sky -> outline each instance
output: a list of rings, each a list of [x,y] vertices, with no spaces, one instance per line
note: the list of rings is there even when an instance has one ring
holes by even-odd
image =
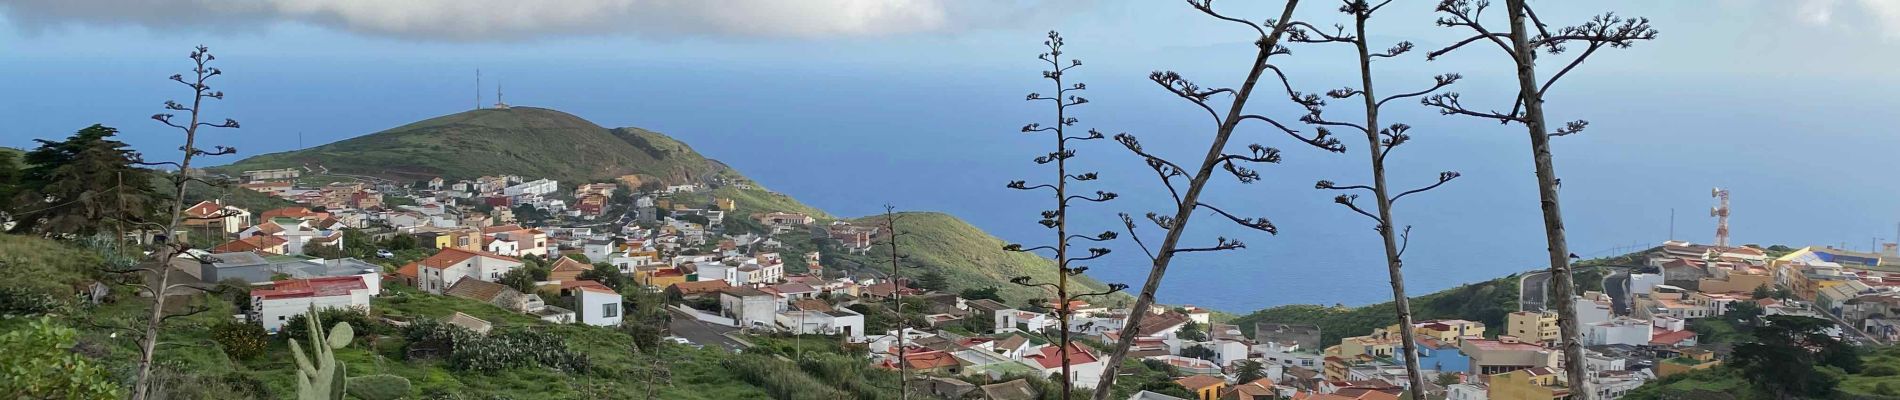
[[[1252,55],[1250,29],[1204,17],[1181,2],[1122,0],[730,0],[423,0],[395,3],[361,0],[0,0],[0,76],[11,123],[0,129],[0,146],[24,147],[97,123],[121,128],[123,140],[161,160],[176,147],[178,136],[147,118],[188,91],[164,77],[187,71],[191,46],[210,45],[225,73],[213,83],[228,96],[207,109],[211,117],[238,119],[244,128],[207,136],[248,156],[318,145],[474,107],[477,93],[490,103],[499,82],[510,104],[556,108],[610,127],[636,126],[670,134],[773,188],[841,216],[876,214],[885,205],[951,213],[1010,241],[1037,243],[1051,235],[1036,224],[1039,198],[1002,187],[1005,182],[1050,175],[1029,159],[1048,151],[1046,141],[1017,132],[1027,122],[1049,123],[1053,111],[1023,95],[1051,90],[1035,57],[1048,30],[1062,31],[1069,55],[1086,60],[1070,77],[1089,84],[1079,126],[1139,136],[1150,150],[1182,160],[1202,153],[1212,129],[1205,114],[1146,81],[1149,71],[1174,70],[1207,87],[1237,86]],[[1599,53],[1553,88],[1547,109],[1554,120],[1589,119],[1585,134],[1557,139],[1555,151],[1572,249],[1583,257],[1608,255],[1672,238],[1711,242],[1710,187],[1732,189],[1735,242],[1863,248],[1900,234],[1900,189],[1895,177],[1900,138],[1882,117],[1900,106],[1889,94],[1900,86],[1900,0],[1772,0],[1559,2],[1532,1],[1547,22],[1568,26],[1606,11],[1649,18],[1661,34],[1657,40]],[[1186,240],[1203,245],[1222,235],[1247,242],[1246,250],[1178,257],[1164,282],[1160,300],[1239,312],[1288,303],[1364,304],[1391,299],[1373,224],[1336,205],[1313,182],[1363,183],[1367,176],[1363,137],[1345,137],[1348,153],[1326,154],[1256,126],[1243,128],[1235,141],[1281,148],[1285,162],[1260,168],[1264,181],[1245,185],[1217,176],[1208,199],[1226,210],[1275,221],[1277,236],[1239,229],[1211,215],[1197,215]],[[1386,119],[1413,125],[1413,141],[1390,157],[1395,187],[1425,185],[1441,171],[1458,170],[1460,180],[1401,202],[1394,219],[1414,227],[1405,273],[1414,295],[1539,267],[1545,251],[1527,140],[1522,128],[1435,113],[1415,104],[1387,105]],[[1514,84],[1501,52],[1479,45],[1428,62],[1419,51],[1374,65],[1383,92],[1429,87],[1433,75],[1455,71],[1466,78],[1451,88],[1473,104],[1501,104]],[[1116,213],[1140,215],[1166,207],[1159,184],[1127,150],[1107,141],[1083,145],[1075,164],[1103,174],[1098,186],[1124,198],[1078,210],[1078,230],[1119,229]],[[1463,31],[1433,26],[1435,1],[1396,0],[1373,19],[1370,36],[1378,49],[1402,40],[1433,50],[1462,38]],[[1356,66],[1348,49],[1335,45],[1298,45],[1280,61],[1298,90],[1320,92],[1357,82]],[[1108,281],[1138,284],[1147,276],[1146,259],[1124,239],[1089,274]],[[1278,16],[1282,2],[1216,1],[1221,12],[1257,21]],[[1322,26],[1347,22],[1332,2],[1307,1],[1295,17]],[[1301,113],[1294,104],[1259,96],[1249,110],[1291,122]],[[1341,104],[1327,115],[1349,116],[1359,110]]]

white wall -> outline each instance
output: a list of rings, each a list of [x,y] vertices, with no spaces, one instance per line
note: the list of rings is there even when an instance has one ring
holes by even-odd
[[[290,318],[308,311],[314,305],[318,310],[335,308],[356,307],[366,310],[370,307],[369,292],[360,288],[347,295],[274,299],[253,298],[253,314],[267,331],[278,332]]]
[[[580,322],[585,324],[599,326],[616,326],[620,324],[625,312],[622,308],[622,296],[615,294],[611,294],[575,289],[579,293],[577,305],[580,309],[575,311],[580,315]],[[605,315],[605,308],[612,308],[613,316]]]

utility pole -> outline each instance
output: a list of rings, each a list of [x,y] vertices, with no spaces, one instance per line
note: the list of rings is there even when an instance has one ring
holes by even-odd
[[[900,383],[899,388],[901,400],[909,400],[908,382],[909,376],[906,354],[905,341],[907,320],[902,313],[903,308],[902,297],[902,287],[899,277],[899,265],[900,258],[897,245],[899,234],[895,228],[896,215],[893,206],[886,204],[886,221],[887,229],[890,233],[889,241],[891,248],[891,267],[890,280],[895,313],[898,320],[897,341],[897,362],[900,372]]]

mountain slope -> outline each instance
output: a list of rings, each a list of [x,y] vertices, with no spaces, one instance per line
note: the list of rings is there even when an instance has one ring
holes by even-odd
[[[635,128],[607,129],[581,118],[555,110],[527,107],[474,110],[433,118],[358,137],[303,150],[258,155],[218,169],[228,172],[271,168],[324,166],[337,173],[379,176],[403,181],[442,177],[456,179],[502,174],[555,179],[569,183],[609,179],[628,174],[648,175],[669,183],[701,182],[726,169],[722,164],[705,159],[683,143],[653,132]]]
[[[720,185],[709,193],[676,195],[691,203],[713,197],[732,199],[738,203],[733,218],[774,211],[806,213],[826,222],[832,216],[785,194],[770,191],[717,161],[704,157],[684,143],[662,134],[638,128],[604,128],[568,113],[541,108],[515,107],[469,111],[428,119],[379,132],[303,150],[255,156],[218,169],[231,174],[242,170],[322,165],[337,173],[369,175],[408,181],[438,176],[461,178],[500,174],[553,178],[568,183],[605,179],[633,173],[656,177],[668,183],[698,183],[717,177],[745,185]],[[1054,282],[1054,262],[1034,255],[1002,251],[1003,241],[955,217],[940,213],[906,213],[899,227],[913,235],[902,250],[921,268],[938,271],[948,277],[952,291],[993,286],[1014,306],[1027,299],[1050,297],[1038,289],[1009,284],[1008,278],[1028,275],[1040,282]],[[888,265],[888,249],[881,248],[868,255],[846,257],[865,266]],[[1083,290],[1099,291],[1106,286],[1085,276],[1077,279]],[[856,220],[861,223],[879,223],[881,216]],[[905,272],[913,278],[924,271]]]
[[[935,212],[906,212],[897,214],[897,230],[905,236],[899,243],[899,254],[908,257],[901,274],[913,279],[929,271],[936,271],[946,276],[950,292],[996,286],[1009,305],[1020,306],[1028,299],[1046,299],[1054,296],[1040,287],[1027,287],[1008,283],[1009,279],[1018,276],[1030,276],[1035,283],[1054,283],[1057,276],[1053,261],[1033,254],[1001,250],[1005,242],[952,215]],[[854,257],[856,261],[888,271],[890,256],[889,246],[880,244],[872,249],[867,255]],[[1080,293],[1104,291],[1106,284],[1084,275],[1072,277],[1072,290]],[[851,220],[856,225],[883,226],[885,219],[882,215]],[[1094,298],[1086,300],[1095,303],[1104,303],[1123,298],[1119,296],[1106,299]]]

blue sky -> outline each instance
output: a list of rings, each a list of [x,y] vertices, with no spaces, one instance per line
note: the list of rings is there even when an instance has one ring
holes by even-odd
[[[0,145],[22,147],[98,122],[120,128],[126,141],[156,156],[177,140],[149,118],[163,101],[186,93],[163,77],[186,70],[191,45],[209,44],[227,73],[217,85],[230,96],[210,109],[213,116],[239,119],[246,128],[210,138],[255,155],[326,143],[472,107],[474,69],[506,86],[509,103],[557,108],[608,126],[640,126],[673,135],[776,189],[843,216],[878,212],[883,204],[953,213],[1009,240],[1037,240],[1033,198],[1002,188],[1004,181],[1039,176],[1029,159],[1047,150],[1015,129],[1049,114],[1020,100],[1027,91],[1048,91],[1035,58],[1043,32],[1059,28],[1086,65],[1072,75],[1091,86],[1083,126],[1140,135],[1151,148],[1184,158],[1199,151],[1208,131],[1204,116],[1145,81],[1148,70],[1173,69],[1207,86],[1236,86],[1251,55],[1247,30],[1217,23],[1174,1],[855,0],[684,2],[656,1],[415,1],[380,7],[369,1],[152,2],[19,0],[0,4],[0,88],[13,121],[0,131]],[[1556,144],[1574,250],[1585,255],[1665,239],[1674,208],[1678,239],[1710,240],[1709,186],[1735,190],[1734,236],[1743,243],[1841,244],[1863,249],[1873,237],[1892,239],[1900,213],[1893,161],[1900,139],[1882,116],[1900,107],[1888,94],[1900,87],[1900,2],[1877,0],[1731,1],[1699,2],[1533,2],[1550,22],[1564,25],[1603,11],[1650,17],[1662,38],[1598,56],[1553,91],[1552,117],[1591,120],[1591,130]],[[1251,245],[1244,251],[1179,259],[1161,297],[1240,311],[1281,303],[1369,303],[1388,296],[1373,231],[1310,187],[1315,179],[1364,182],[1362,138],[1344,138],[1353,150],[1342,156],[1298,148],[1281,137],[1255,130],[1242,138],[1286,150],[1286,163],[1262,168],[1267,181],[1252,185],[1218,182],[1211,195],[1229,210],[1272,218],[1283,232],[1273,237],[1228,228],[1211,218],[1190,238],[1239,237]],[[1401,223],[1416,225],[1407,278],[1416,290],[1432,290],[1536,267],[1543,248],[1526,141],[1520,128],[1440,115],[1401,104],[1387,113],[1414,126],[1412,147],[1394,155],[1394,184],[1426,182],[1440,170],[1460,170],[1466,177],[1397,210]],[[1496,50],[1475,48],[1428,63],[1419,52],[1378,65],[1385,92],[1426,86],[1434,74],[1457,71],[1468,78],[1454,87],[1471,102],[1498,103],[1511,83]],[[1104,172],[1103,188],[1126,195],[1082,220],[1109,229],[1116,213],[1158,210],[1157,185],[1128,153],[1107,142],[1084,148],[1079,162]],[[1432,1],[1398,0],[1374,20],[1375,41],[1409,40],[1430,49],[1457,39],[1462,32],[1433,26]],[[1283,62],[1302,90],[1324,91],[1356,80],[1345,49],[1299,45]],[[1126,248],[1090,271],[1106,280],[1139,283],[1145,262]],[[1230,14],[1257,20],[1276,16],[1280,5],[1226,0],[1215,4]],[[1298,18],[1321,23],[1344,22],[1331,2],[1304,3]],[[1253,110],[1292,120],[1297,107],[1263,100]]]

